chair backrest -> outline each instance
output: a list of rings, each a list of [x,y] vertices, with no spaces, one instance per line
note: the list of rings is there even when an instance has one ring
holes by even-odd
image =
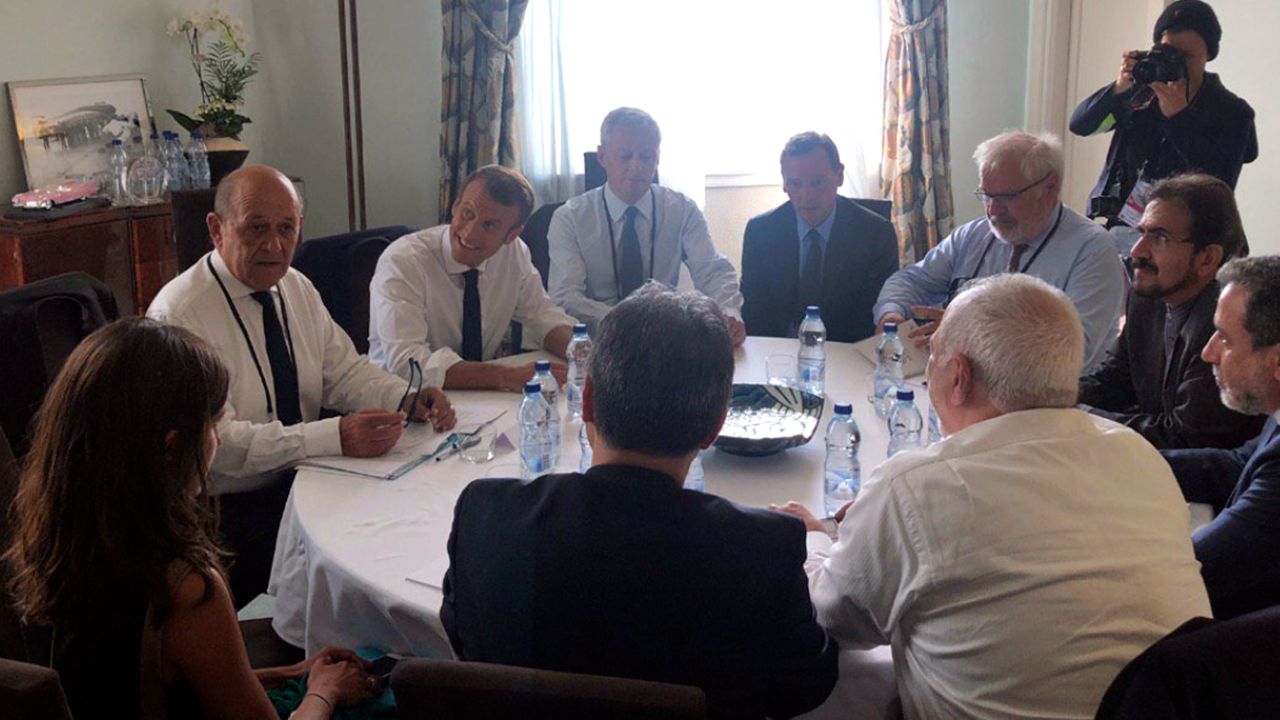
[[[540,274],[544,290],[548,284],[549,262],[549,250],[547,236],[552,217],[557,209],[565,203],[551,203],[542,206],[535,211],[526,222],[521,234],[521,238],[529,248],[533,264]]]
[[[0,428],[8,437],[16,457],[22,457],[29,446],[29,422],[42,401],[46,390],[69,353],[86,335],[119,317],[115,300],[107,285],[84,273],[75,272],[44,279],[0,294],[0,336],[5,340],[0,347],[0,399]]]
[[[22,662],[0,659],[0,707],[5,717],[20,718],[24,720],[71,720],[71,713],[56,670]]]
[[[866,209],[880,216],[888,221],[892,221],[892,201],[887,199],[865,198],[852,198],[853,202]]]
[[[300,244],[294,256],[293,266],[309,278],[319,293],[326,308],[337,323],[347,332],[358,351],[363,354],[368,352],[369,320],[369,288],[379,257],[392,241],[412,232],[412,228],[401,226],[389,226],[308,240]]]
[[[402,718],[450,718],[454,720],[509,718],[556,718],[562,720],[609,718],[614,720],[647,719],[687,719],[706,718],[705,695],[699,688],[638,680],[567,673],[482,663],[442,660],[409,659],[399,663],[392,674],[391,683],[397,699],[398,716]]]
[[[216,192],[214,188],[175,191],[171,193],[171,203],[173,216],[178,272],[183,272],[212,249],[212,242],[208,232],[206,220],[207,214],[213,211]]]
[[[13,605],[8,592],[9,578],[8,565],[0,561],[0,658],[22,659],[25,655],[21,634],[20,616]],[[4,433],[0,431],[0,548],[8,548],[12,532],[9,514],[16,492],[19,478],[19,467]]]

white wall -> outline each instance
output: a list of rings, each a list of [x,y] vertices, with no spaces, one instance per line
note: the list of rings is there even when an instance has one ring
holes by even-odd
[[[1220,74],[1226,87],[1249,102],[1255,111],[1259,146],[1259,158],[1244,168],[1237,186],[1237,199],[1253,255],[1280,254],[1280,235],[1275,231],[1280,225],[1280,203],[1275,202],[1274,191],[1280,184],[1280,92],[1276,91],[1275,68],[1280,66],[1280,44],[1276,43],[1275,30],[1280,27],[1280,5],[1270,0],[1213,0],[1213,6],[1224,29],[1220,56],[1208,66],[1208,70]]]
[[[195,5],[171,0],[48,0],[42,2],[5,1],[0,26],[0,82],[121,74],[142,74],[145,78],[155,120],[162,129],[181,130],[164,111],[170,107],[191,114],[199,101],[198,87],[186,53],[186,44],[179,38],[171,38],[165,34],[166,21]],[[6,206],[11,195],[27,189],[7,91],[0,109],[0,199]],[[221,7],[244,20],[253,33],[248,0],[223,0]],[[258,145],[259,127],[251,124],[241,138],[251,146]],[[248,115],[253,117],[261,87],[250,85]]]

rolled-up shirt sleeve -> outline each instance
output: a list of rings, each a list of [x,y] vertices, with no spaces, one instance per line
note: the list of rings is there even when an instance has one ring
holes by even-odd
[[[424,295],[430,284],[422,265],[412,261],[412,256],[386,252],[380,258],[370,288],[370,333],[379,343],[378,360],[386,370],[408,380],[410,373],[410,358],[417,360],[422,365],[424,385],[442,387],[448,369],[463,359],[450,347],[433,348],[428,341],[429,326],[425,310],[430,300]]]
[[[560,326],[572,326],[575,320],[552,301],[542,284],[540,275],[532,263],[526,246],[520,244],[519,249],[521,254],[518,266],[523,268],[519,281],[520,287],[513,316],[513,320],[522,324],[530,339],[540,348],[548,332]]]

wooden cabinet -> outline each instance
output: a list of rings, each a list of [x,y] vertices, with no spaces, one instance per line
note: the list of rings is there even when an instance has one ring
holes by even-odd
[[[122,315],[142,313],[163,285],[177,274],[171,207],[167,203],[147,206],[107,208],[55,220],[26,220],[0,219],[0,290],[10,289],[37,280],[71,271],[83,271],[104,282],[113,291]]]

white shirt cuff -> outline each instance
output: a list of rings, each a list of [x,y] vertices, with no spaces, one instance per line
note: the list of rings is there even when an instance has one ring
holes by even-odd
[[[826,532],[822,531],[810,531],[806,533],[806,548],[810,556],[816,555],[827,556],[834,542]]]
[[[303,428],[304,434],[304,449],[306,457],[333,456],[342,455],[340,432],[340,418],[329,418],[322,420],[305,423]]]

